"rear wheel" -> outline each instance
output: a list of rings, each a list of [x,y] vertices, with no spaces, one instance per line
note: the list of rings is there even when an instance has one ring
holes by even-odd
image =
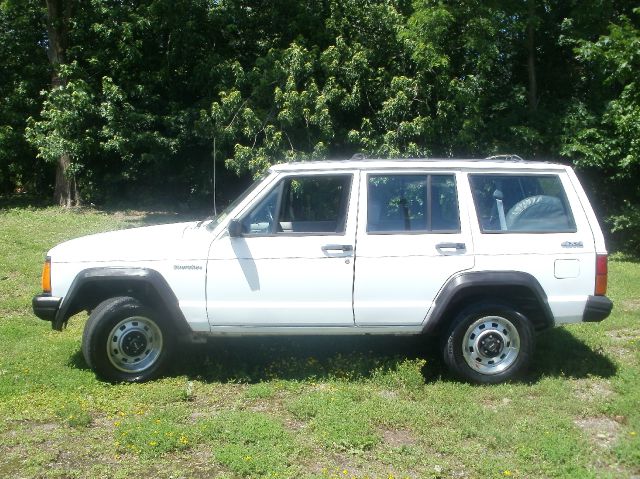
[[[173,349],[173,337],[163,317],[154,310],[146,306],[133,297],[115,297],[104,301],[94,309],[84,329],[82,349],[86,361],[96,374],[105,379],[117,382],[142,382],[156,377],[161,374]]]
[[[458,376],[475,383],[498,383],[514,379],[526,369],[534,350],[534,332],[531,324],[524,315],[506,305],[495,303],[478,303],[462,311],[454,320],[444,339],[444,360],[451,370]]]

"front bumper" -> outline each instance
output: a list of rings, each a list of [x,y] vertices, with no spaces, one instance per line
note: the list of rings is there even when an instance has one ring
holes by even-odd
[[[583,315],[582,322],[600,322],[610,315],[613,305],[612,301],[605,296],[589,296]]]
[[[48,321],[54,321],[58,311],[62,298],[56,297],[46,294],[40,294],[33,297],[32,304],[34,314],[41,319]]]

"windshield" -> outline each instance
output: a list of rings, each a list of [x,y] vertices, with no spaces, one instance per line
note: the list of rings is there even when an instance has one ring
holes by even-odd
[[[216,228],[228,215],[239,204],[252,193],[253,193],[262,182],[268,174],[264,174],[258,178],[239,196],[232,202],[220,213],[216,216],[212,217],[212,221],[207,225],[207,229],[212,230]]]

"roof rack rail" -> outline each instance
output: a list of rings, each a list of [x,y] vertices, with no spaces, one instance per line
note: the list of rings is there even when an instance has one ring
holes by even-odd
[[[523,158],[516,154],[500,154],[496,155],[493,155],[485,158],[485,160],[498,160],[511,161],[522,162],[526,161]]]

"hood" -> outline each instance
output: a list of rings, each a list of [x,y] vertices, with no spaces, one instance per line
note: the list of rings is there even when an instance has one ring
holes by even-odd
[[[126,261],[138,261],[161,260],[179,257],[185,253],[191,258],[195,258],[200,255],[198,248],[187,247],[184,243],[190,243],[198,233],[206,232],[206,228],[198,228],[196,222],[187,222],[128,229],[80,237],[60,244],[51,249],[48,254],[54,263],[77,262]]]

